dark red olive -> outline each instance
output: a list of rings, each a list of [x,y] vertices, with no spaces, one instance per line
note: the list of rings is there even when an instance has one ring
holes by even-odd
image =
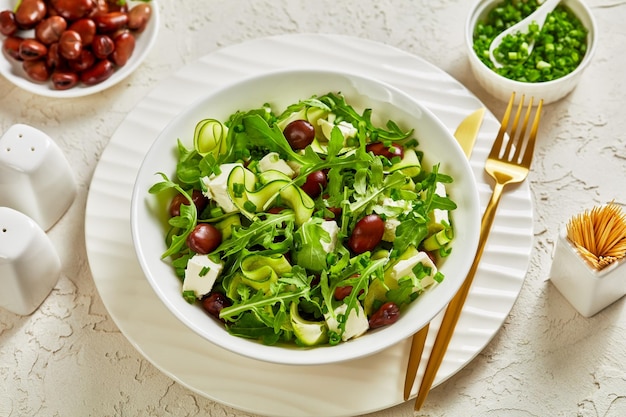
[[[91,67],[84,71],[80,75],[80,81],[87,85],[94,85],[104,81],[112,75],[114,71],[114,67],[110,60],[105,59],[97,62]]]
[[[202,299],[201,303],[205,311],[216,318],[220,319],[219,315],[222,309],[232,305],[232,302],[224,295],[220,293],[216,292],[211,292],[209,295]]]
[[[169,211],[171,217],[175,217],[180,215],[180,208],[181,204],[187,205],[189,204],[187,198],[181,194],[177,194],[172,200],[170,204]],[[208,199],[204,196],[200,190],[194,189],[191,196],[193,202],[196,207],[198,213],[202,212],[208,203]]]
[[[59,16],[52,16],[43,20],[36,26],[35,31],[35,36],[38,40],[44,44],[49,45],[55,42],[58,42],[62,33],[67,29],[67,23],[65,19]]]
[[[395,323],[399,319],[400,315],[400,311],[398,305],[392,302],[388,302],[384,304],[375,312],[372,315],[369,319],[369,325],[370,329],[381,327]]]
[[[278,214],[285,210],[287,208],[280,206],[275,206],[273,207],[272,207],[267,210],[267,213],[274,214]]]
[[[322,190],[326,187],[327,183],[327,177],[324,171],[318,170],[320,171],[315,171],[308,174],[305,183],[301,186],[302,190],[312,198],[317,198],[321,194]]]
[[[371,214],[364,217],[357,222],[353,230],[348,242],[349,247],[354,253],[359,254],[373,250],[382,239],[384,232],[384,222],[377,214]]]
[[[342,209],[339,207],[327,207],[327,210],[331,212],[332,214],[332,216],[325,217],[325,220],[339,220],[341,217],[342,213]]]
[[[339,286],[335,288],[334,294],[334,298],[338,300],[342,300],[348,296],[352,291],[353,287],[349,285],[347,286]]]
[[[391,144],[387,145],[382,142],[376,142],[366,145],[366,152],[371,152],[375,155],[379,156],[383,156],[390,160],[395,157],[399,157],[400,159],[404,156],[404,151],[402,146],[397,144]]]
[[[71,88],[75,86],[78,82],[78,77],[76,73],[72,72],[54,71],[51,76],[52,85],[55,90],[66,90]]]
[[[10,10],[5,10],[0,13],[0,33],[6,36],[10,36],[16,33],[18,29],[18,26],[15,18],[15,14]]]
[[[194,252],[201,254],[208,254],[217,248],[220,244],[222,240],[222,236],[221,231],[212,225],[207,223],[198,223],[188,236],[186,242],[188,247]]]
[[[310,144],[311,144],[315,137],[315,129],[313,125],[306,120],[295,120],[287,125],[283,132],[284,135],[292,149],[295,150],[303,149]]]

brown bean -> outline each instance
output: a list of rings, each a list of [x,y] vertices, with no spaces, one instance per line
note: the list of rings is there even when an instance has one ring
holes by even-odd
[[[123,2],[115,0],[106,0],[107,5],[108,9],[108,12],[117,12],[128,13],[129,9],[128,8],[128,2]]]
[[[96,58],[93,53],[93,52],[87,49],[82,49],[80,56],[76,59],[68,61],[68,65],[71,70],[75,72],[80,72],[85,70],[89,68],[95,64]]]
[[[114,67],[111,61],[105,59],[96,62],[93,66],[84,71],[80,73],[80,77],[79,78],[81,82],[87,85],[94,85],[104,81],[112,75],[114,71]]]
[[[145,3],[141,3],[131,8],[128,14],[128,28],[135,31],[139,33],[143,32],[147,24],[150,19],[152,11],[150,4]]]
[[[30,60],[28,61],[24,61],[22,65],[24,70],[29,77],[35,81],[44,82],[48,80],[50,76],[49,68],[46,65],[44,60]]]
[[[69,60],[77,59],[80,55],[82,50],[82,41],[80,35],[76,32],[72,30],[66,30],[61,36],[59,42],[59,51],[61,55],[65,58]]]
[[[78,76],[75,72],[59,71],[54,71],[51,76],[52,85],[55,90],[66,90],[71,88],[75,86],[78,82]]]
[[[373,250],[382,239],[384,232],[384,222],[377,214],[370,214],[359,220],[356,224],[349,239],[348,244],[354,253],[358,254]]]
[[[15,18],[15,14],[10,10],[5,10],[0,13],[0,33],[6,36],[10,36],[15,34],[18,30],[18,26]]]
[[[113,62],[118,66],[122,66],[126,64],[128,60],[131,56],[134,50],[135,46],[135,39],[133,35],[128,32],[124,32],[114,38],[115,45],[115,49],[111,55]]]
[[[65,19],[60,16],[52,16],[43,20],[36,26],[35,31],[35,36],[38,40],[44,44],[48,45],[59,41],[61,35],[67,28],[67,23]]]
[[[45,17],[47,10],[46,5],[43,0],[23,0],[18,7],[15,13],[15,18],[18,25],[21,29],[32,29]]]
[[[26,61],[29,60],[37,60],[43,57],[47,54],[47,47],[42,43],[34,39],[29,38],[22,41],[19,48],[19,53],[21,58]]]
[[[3,45],[3,49],[5,53],[14,59],[21,61],[22,59],[19,52],[20,46],[24,39],[20,37],[16,36],[10,36],[4,39]]]
[[[115,48],[115,44],[113,40],[107,35],[96,35],[93,40],[91,47],[94,54],[97,58],[102,59],[106,58],[113,52]]]
[[[70,21],[77,20],[89,16],[97,7],[95,0],[49,0],[53,7],[59,15]]]
[[[60,54],[58,41],[48,46],[48,53],[46,56],[46,63],[49,68],[53,70],[57,70],[65,65],[65,60]]]
[[[92,19],[87,18],[83,18],[75,21],[69,26],[69,30],[72,30],[76,32],[81,36],[82,44],[84,46],[90,45],[92,43],[97,31],[96,26]]]
[[[108,13],[109,9],[107,0],[96,0],[96,6],[94,10],[89,16],[93,16],[97,14]]]
[[[96,25],[97,29],[100,33],[107,33],[116,31],[123,28],[127,25],[128,21],[128,14],[121,12],[111,12],[104,14],[98,14],[93,16],[93,20]]]
[[[395,323],[399,319],[400,315],[400,311],[398,305],[392,302],[387,302],[380,307],[375,313],[373,313],[369,320],[369,325],[370,329],[372,329],[384,326]]]

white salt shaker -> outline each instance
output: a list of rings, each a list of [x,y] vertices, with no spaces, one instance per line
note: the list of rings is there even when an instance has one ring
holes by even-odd
[[[37,309],[57,283],[61,270],[61,265],[59,257],[47,235],[34,220],[22,213],[7,207],[0,207],[0,306],[19,315],[28,315]]]
[[[8,129],[0,139],[0,206],[10,207],[27,215],[37,222],[43,230],[48,230],[59,220],[69,207],[76,196],[77,186],[71,168],[62,151],[50,137],[43,132],[30,126],[22,124],[15,124]]]
[[[603,269],[599,270],[591,267],[583,258],[572,243],[568,240],[566,230],[561,230],[554,253],[553,261],[550,273],[550,279],[560,292],[580,314],[586,317],[591,317],[619,299],[626,295],[626,258],[615,262]]]

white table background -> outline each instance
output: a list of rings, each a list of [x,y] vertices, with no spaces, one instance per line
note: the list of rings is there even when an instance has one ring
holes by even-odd
[[[57,285],[41,307],[30,316],[19,316],[0,309],[0,417],[133,416],[250,416],[202,397],[179,385],[156,369],[133,348],[109,317],[96,290],[87,262],[84,234],[85,203],[92,174],[112,134],[135,104],[161,81],[189,63],[217,49],[259,37],[290,33],[332,33],[356,36],[388,44],[417,55],[445,70],[475,93],[498,118],[504,112],[504,104],[491,98],[473,79],[465,52],[463,34],[466,16],[472,2],[464,0],[292,1],[198,0],[172,1],[160,0],[161,26],[156,46],[136,72],[116,86],[94,96],[65,100],[45,98],[26,93],[0,77],[0,133],[15,123],[27,123],[48,133],[61,147],[71,163],[79,185],[79,195],[65,216],[48,232],[62,259],[63,273]],[[614,417],[626,415],[626,310],[622,299],[590,319],[580,316],[547,279],[559,228],[573,215],[611,200],[626,206],[626,76],[626,29],[626,2],[618,0],[587,0],[598,23],[600,42],[594,58],[578,87],[567,98],[546,107],[529,180],[534,204],[534,246],[528,275],[518,300],[500,332],[484,350],[458,374],[432,391],[419,416]],[[412,401],[371,415],[375,417],[401,417],[414,415]]]

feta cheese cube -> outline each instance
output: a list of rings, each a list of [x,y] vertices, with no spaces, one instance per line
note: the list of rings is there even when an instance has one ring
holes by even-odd
[[[337,124],[334,123],[334,117],[329,117],[332,115],[329,115],[328,119],[319,119],[317,123],[320,127],[324,136],[325,136],[327,140],[330,140],[332,131],[335,126],[337,126],[343,135],[344,139],[348,139],[356,136],[358,131],[350,122],[342,121]]]
[[[430,274],[422,278],[419,286],[414,287],[414,291],[418,291],[431,285],[435,282],[434,277],[437,272],[436,266],[426,252],[420,251],[415,255],[407,259],[398,261],[392,268],[391,277],[397,280],[407,276],[415,276],[413,272],[414,267],[420,263],[425,267],[430,269]]]
[[[402,223],[395,218],[388,218],[384,223],[384,231],[383,235],[382,240],[388,242],[394,242],[396,235],[396,228]]]
[[[334,251],[336,246],[338,237],[339,227],[336,222],[337,221],[331,220],[321,222],[321,226],[330,236],[330,242],[326,242],[323,240],[320,242],[323,248],[326,253],[330,253]]]
[[[433,222],[436,224],[440,224],[444,222],[450,225],[449,218],[449,214],[447,210],[435,209],[433,212]],[[446,188],[444,184],[438,182],[435,189],[435,193],[440,196],[443,197],[447,196]]]
[[[219,175],[212,174],[210,177],[204,177],[201,179],[207,189],[205,195],[216,202],[226,213],[234,212],[238,210],[231,199],[228,190],[227,181],[232,170],[237,166],[244,166],[240,163],[227,163],[220,166],[221,171]]]
[[[274,152],[270,152],[261,159],[259,160],[258,167],[261,172],[264,172],[270,170],[275,170],[280,172],[291,178],[295,177],[295,172],[291,167],[285,160],[281,159],[278,153]]]
[[[357,303],[357,309],[352,309],[345,323],[345,330],[342,336],[342,340],[346,341],[352,338],[355,338],[365,333],[369,328],[369,323],[366,315],[361,305]],[[335,316],[329,313],[325,314],[325,320],[330,331],[339,332],[339,324],[335,317],[341,314],[345,314],[347,309],[347,304],[342,304],[334,310]]]
[[[197,254],[189,260],[185,272],[185,276],[182,289],[185,291],[193,291],[195,295],[198,299],[210,292],[216,280],[219,276],[223,268],[223,263],[215,263],[206,255]]]

